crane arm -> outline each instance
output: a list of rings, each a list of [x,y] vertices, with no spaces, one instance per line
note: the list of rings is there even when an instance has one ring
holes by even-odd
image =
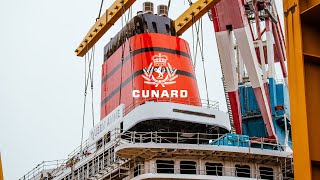
[[[81,43],[75,51],[77,55],[83,57],[97,42],[114,24],[123,14],[127,9],[131,7],[136,0],[116,0],[106,11],[101,17],[91,28]],[[207,12],[211,9],[212,6],[221,0],[197,0],[173,22],[177,33],[177,35],[181,35],[199,19]]]
[[[91,28],[81,43],[75,51],[77,55],[83,57],[97,42],[114,24],[123,14],[127,9],[129,9],[136,0],[116,0],[96,22]]]
[[[213,5],[221,1],[222,0],[199,0],[195,2],[183,13],[174,21],[174,26],[177,33],[177,35],[181,35],[189,28],[206,13],[211,9]]]

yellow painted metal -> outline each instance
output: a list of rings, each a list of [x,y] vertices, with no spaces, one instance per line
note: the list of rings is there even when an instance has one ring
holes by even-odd
[[[136,0],[116,0],[106,11],[100,18],[92,27],[87,34],[81,43],[75,51],[78,57],[79,56],[84,56],[93,46],[114,24],[124,13],[127,9],[129,9]]]
[[[320,29],[318,25],[320,22],[319,18],[320,14],[320,0],[284,0],[285,22],[286,27],[287,47],[289,78],[289,86],[291,113],[293,144],[295,176],[295,179],[300,180],[320,179],[320,123],[319,119],[320,101],[320,34],[319,36]]]
[[[101,17],[92,27],[87,34],[81,43],[75,51],[77,55],[83,57],[93,46],[97,42],[114,24],[123,14],[127,9],[131,7],[136,0],[116,0],[113,4]],[[174,25],[177,32],[177,35],[181,35],[189,28],[199,19],[207,12],[209,11],[212,6],[221,0],[198,0],[191,5],[187,10],[174,21]]]
[[[177,35],[181,35],[189,28],[199,19],[212,8],[212,6],[220,1],[221,0],[199,0],[195,2],[194,2],[189,8],[174,21],[174,26],[177,33]]]
[[[0,155],[0,180],[4,180],[3,174],[2,163],[1,156],[1,152]]]
[[[319,5],[319,0],[300,0],[299,2],[300,6],[300,10],[301,14],[313,8],[318,5]]]

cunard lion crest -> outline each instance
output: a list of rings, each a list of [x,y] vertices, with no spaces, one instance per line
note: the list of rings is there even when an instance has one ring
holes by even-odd
[[[176,76],[177,69],[171,67],[170,63],[167,63],[168,57],[160,53],[155,55],[152,58],[153,62],[151,63],[150,64],[148,68],[143,68],[144,73],[145,74],[141,76],[145,79],[144,83],[152,85],[155,85],[157,88],[160,84],[163,88],[167,85],[175,84],[176,83],[175,79],[179,76],[177,74]]]

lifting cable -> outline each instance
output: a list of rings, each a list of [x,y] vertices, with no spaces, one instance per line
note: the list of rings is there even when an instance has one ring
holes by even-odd
[[[208,106],[209,108],[209,99],[208,86],[206,72],[205,64],[204,53],[204,47],[203,30],[203,22],[201,17],[200,19],[197,26],[197,24],[195,24],[195,29],[197,37],[196,38],[196,45],[194,55],[194,69],[196,68],[196,64],[198,48],[199,46],[200,52],[200,53],[202,61],[203,73],[205,82],[206,94]],[[194,33],[192,30],[193,42],[194,40]],[[194,42],[193,45],[194,46]],[[194,47],[192,48],[194,49]],[[193,20],[194,22],[194,19]],[[193,28],[192,29],[193,31]]]
[[[167,7],[168,7],[167,13],[169,17],[169,13],[171,2],[171,0],[169,0],[168,3]]]
[[[93,46],[90,55],[90,52],[85,54],[85,62],[84,85],[85,83],[84,90],[84,101],[83,106],[82,123],[81,142],[81,150],[82,152],[83,140],[83,135],[85,118],[86,110],[87,93],[88,91],[89,82],[90,80],[91,94],[91,98],[92,118],[92,124],[94,128],[94,103],[93,105],[94,98],[93,100],[94,95],[93,82],[94,76],[93,78],[94,72],[94,62],[95,46]],[[88,60],[88,64],[87,62]]]
[[[98,16],[96,19],[97,22],[100,18],[103,5],[104,1],[104,0],[101,1],[101,2],[99,11]]]
[[[93,46],[91,50],[91,56],[88,47],[87,48],[87,52],[84,57],[85,61],[84,83],[85,84],[84,89],[84,102],[83,107],[82,122],[81,141],[80,151],[82,151],[83,141],[83,135],[85,118],[86,110],[86,104],[87,94],[89,82],[90,80],[91,94],[91,98],[92,118],[92,124],[94,128],[95,117],[94,116],[94,72],[94,68],[95,50],[95,46]],[[101,0],[98,16],[96,19],[97,22],[99,20],[101,15],[102,9],[104,2],[104,0]],[[87,60],[89,64],[87,65]],[[87,70],[88,68],[88,72]]]
[[[122,49],[121,56],[121,74],[120,83],[119,100],[119,106],[121,103],[122,94],[122,90],[123,72],[123,65],[124,57],[126,46],[126,41],[128,38],[128,33],[124,32],[126,33],[121,35],[123,36],[122,39],[121,38],[120,43],[122,40],[122,46],[121,44]],[[126,26],[128,26],[128,21],[129,23],[130,18],[132,18],[132,9],[130,6],[127,17],[126,15],[126,11],[123,5],[122,6],[122,14],[121,19],[122,29]],[[131,50],[131,44],[129,41],[130,45],[130,52]],[[130,29],[130,24],[128,30],[131,32]]]

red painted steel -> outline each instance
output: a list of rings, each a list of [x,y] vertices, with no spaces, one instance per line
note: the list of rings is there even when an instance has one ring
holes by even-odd
[[[282,45],[283,44],[285,43],[282,40],[281,36],[278,32],[278,28],[276,24],[275,26],[273,23],[272,28],[272,29],[274,36],[276,48],[278,52],[280,57],[279,60],[280,58],[280,63],[284,79],[285,78],[289,77],[288,76],[288,74],[285,63],[285,50]]]
[[[229,99],[232,113],[232,115],[234,122],[235,129],[237,134],[242,134],[242,119],[240,103],[239,99],[239,92],[237,91],[233,92],[228,92]]]
[[[274,61],[275,63],[280,62],[280,53],[275,44],[274,47]],[[265,59],[265,64],[268,64],[268,59],[267,48],[268,47],[264,46],[263,47]],[[261,64],[261,60],[258,46],[256,49],[255,47],[255,49],[257,56],[259,64]]]
[[[180,103],[185,104],[189,103],[193,105],[200,106],[200,100],[199,92],[190,54],[189,46],[187,42],[180,38],[163,34],[151,33],[146,33],[134,36],[127,40],[122,47],[121,47],[104,62],[102,70],[102,79],[101,106],[101,119],[102,119],[115,108],[121,104],[125,104],[126,107],[133,103],[135,99],[132,94],[132,90],[138,90],[141,92],[143,90],[159,90],[160,94],[165,90],[188,90],[188,98],[197,99],[197,101],[188,102],[185,97],[174,98],[177,100],[181,99]],[[155,85],[146,84],[145,82],[143,69],[147,68],[151,65],[156,68],[157,67],[152,59],[155,55],[163,58],[167,58],[166,68],[170,63],[172,70],[176,69],[178,77],[174,79],[175,83],[163,86],[161,84],[156,87]],[[164,77],[166,77],[168,73],[164,71]],[[161,102],[161,97],[157,99]],[[157,74],[155,71],[154,73],[155,77]]]
[[[244,28],[246,22],[248,24],[247,19],[243,5],[244,1],[242,0],[223,0],[225,1],[221,1],[214,6],[213,5],[212,11],[213,25],[214,23],[215,32],[220,32],[224,31],[231,30],[231,29],[227,29],[228,26],[232,25],[232,29],[242,28]],[[231,111],[234,123],[235,129],[237,134],[242,134],[242,116],[240,106],[240,101],[238,91],[234,91],[236,92],[228,92],[229,99],[230,101]]]
[[[255,40],[252,29],[253,24],[249,24],[246,14],[243,0],[225,0],[219,2],[212,8],[212,12],[213,22],[215,28],[215,32],[230,31],[238,29],[242,29],[246,27],[250,27],[252,37],[253,41]],[[272,119],[270,115],[270,102],[268,86],[262,85],[265,94],[262,94],[261,87],[253,88],[258,104],[261,110],[262,115],[270,138],[276,138],[273,127]],[[232,114],[236,133],[241,134],[242,130],[241,126],[242,120],[240,108],[239,97],[236,92],[228,92],[230,100]],[[260,20],[258,14],[257,8],[255,8],[255,19],[256,23],[255,24],[257,31],[258,39],[261,40]],[[275,44],[275,61],[281,61],[281,52],[279,48]],[[260,55],[259,48],[255,48],[255,50],[252,55],[257,57],[259,64],[261,59]],[[267,64],[267,52],[266,47],[263,47],[266,62]],[[257,1],[255,1],[255,6],[257,6]],[[253,76],[259,76],[257,73]],[[252,41],[247,43],[253,43]],[[229,76],[226,73],[225,76]]]
[[[216,32],[224,31],[228,30],[226,26],[232,25],[233,30],[234,29],[243,28],[245,24],[242,22],[247,22],[247,17],[246,17],[244,8],[242,0],[223,0],[225,1],[221,1],[214,6],[213,6],[212,10],[212,14],[214,22]]]

